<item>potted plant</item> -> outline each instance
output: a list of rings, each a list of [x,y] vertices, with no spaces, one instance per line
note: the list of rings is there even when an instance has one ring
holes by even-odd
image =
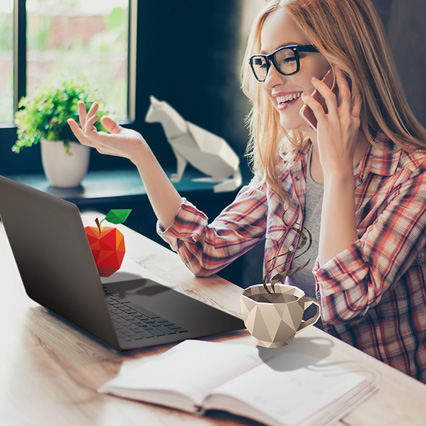
[[[59,187],[72,187],[80,185],[87,172],[89,161],[90,149],[80,144],[72,133],[67,122],[70,117],[78,120],[78,101],[83,101],[88,108],[95,101],[99,103],[99,117],[106,114],[101,98],[100,92],[89,84],[86,76],[69,76],[62,74],[57,79],[49,80],[44,84],[37,87],[32,95],[22,98],[19,103],[19,109],[16,113],[15,118],[18,130],[16,142],[12,149],[15,153],[19,153],[21,149],[41,143],[42,164],[45,174],[51,185]],[[95,124],[98,130],[105,130],[99,121]]]

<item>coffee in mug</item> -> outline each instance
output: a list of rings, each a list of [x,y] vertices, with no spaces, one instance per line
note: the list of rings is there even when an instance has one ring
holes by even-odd
[[[317,300],[306,296],[300,288],[283,284],[274,284],[274,292],[269,293],[263,284],[259,284],[246,288],[241,295],[241,311],[244,322],[256,345],[271,348],[277,348],[290,344],[297,333],[307,327],[316,323],[320,317],[320,306]],[[304,311],[313,304],[318,308],[315,315],[305,321],[303,318]]]

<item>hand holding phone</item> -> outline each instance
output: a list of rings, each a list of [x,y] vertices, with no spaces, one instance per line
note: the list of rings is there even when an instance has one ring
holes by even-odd
[[[312,129],[316,131],[317,125],[317,120],[311,108],[306,104],[300,109],[300,115],[305,119]],[[334,92],[337,98],[338,90],[336,82],[335,75],[331,67],[327,72],[322,81]],[[323,108],[325,113],[329,112],[328,111],[324,97],[315,89],[311,96],[318,102],[320,103]]]

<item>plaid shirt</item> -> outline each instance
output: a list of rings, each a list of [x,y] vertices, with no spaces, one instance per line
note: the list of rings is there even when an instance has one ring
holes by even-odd
[[[426,382],[426,231],[426,157],[425,153],[388,152],[398,148],[380,132],[375,139],[387,152],[372,145],[354,170],[356,217],[359,240],[320,267],[317,261],[313,273],[315,277],[317,297],[321,304],[324,329],[344,341],[421,381]],[[172,225],[165,231],[158,223],[158,232],[180,256],[188,267],[198,276],[213,275],[260,242],[266,240],[264,263],[298,246],[299,234],[290,228],[302,224],[306,191],[306,158],[309,148],[308,144],[292,157],[278,159],[277,168],[284,188],[291,198],[284,217],[289,227],[284,226],[281,217],[285,209],[274,192],[256,175],[247,187],[241,189],[234,202],[229,206],[209,225],[207,217],[187,201],[183,201]],[[268,271],[275,267],[274,274],[290,268],[293,254],[268,262]]]

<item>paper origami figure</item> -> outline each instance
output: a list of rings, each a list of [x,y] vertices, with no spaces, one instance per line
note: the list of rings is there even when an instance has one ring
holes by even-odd
[[[150,97],[151,104],[146,116],[146,121],[150,123],[159,121],[162,125],[167,138],[172,148],[177,160],[177,172],[170,177],[173,182],[179,182],[188,162],[197,169],[209,176],[213,182],[221,182],[213,188],[215,192],[231,191],[237,189],[241,184],[241,174],[239,166],[239,158],[225,140],[183,119],[179,113],[166,102],[157,100],[154,96]]]
[[[262,284],[247,287],[241,295],[241,314],[247,329],[251,334],[254,342],[257,345],[269,348],[277,348],[290,344],[294,338],[295,334],[307,327],[316,323],[320,316],[320,305],[315,299],[306,297],[304,292],[297,287],[280,284],[275,284],[275,293],[269,293]],[[307,320],[303,322],[303,312],[312,304],[317,305],[317,311],[315,315]]]

